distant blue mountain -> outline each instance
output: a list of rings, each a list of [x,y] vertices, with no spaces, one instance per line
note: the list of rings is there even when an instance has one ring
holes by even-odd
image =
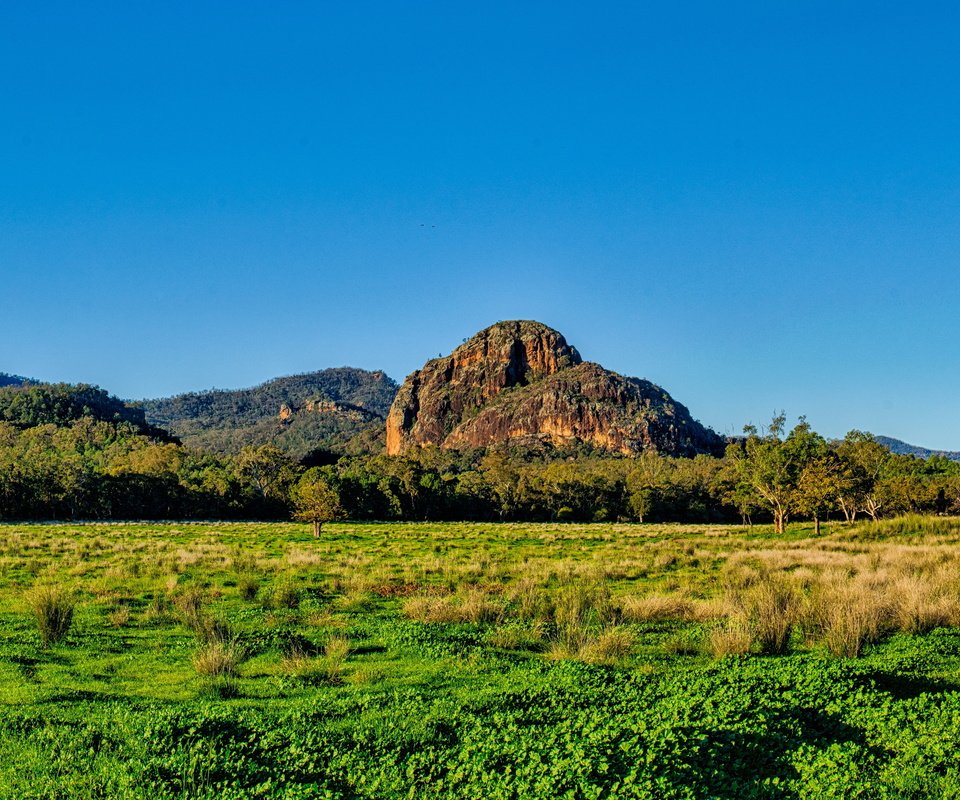
[[[913,445],[904,442],[900,440],[884,436],[876,436],[877,441],[887,447],[895,454],[910,455],[923,459],[933,456],[942,456],[955,461],[960,461],[960,452],[954,451],[934,450]]]
[[[37,383],[35,380],[16,375],[9,374],[0,372],[0,387],[7,386],[29,385]]]

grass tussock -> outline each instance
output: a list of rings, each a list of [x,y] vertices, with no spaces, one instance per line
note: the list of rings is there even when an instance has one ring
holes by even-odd
[[[42,646],[46,648],[63,640],[71,628],[76,604],[73,594],[62,587],[52,586],[38,586],[28,593],[26,599],[36,623]]]
[[[860,655],[865,645],[878,640],[889,617],[889,606],[883,599],[856,586],[838,587],[830,594],[821,591],[818,598],[816,611],[821,632],[821,640],[829,652],[836,657],[855,658]]]
[[[629,656],[635,644],[635,637],[632,631],[622,626],[615,626],[601,631],[597,636],[584,644],[581,648],[579,654],[580,658],[588,663],[605,664],[611,664],[619,662]]]
[[[553,621],[559,642],[570,651],[577,652],[589,642],[593,631],[619,622],[619,609],[614,603],[608,586],[602,582],[570,580],[562,583],[556,590],[553,597]]]
[[[628,596],[621,601],[620,608],[622,618],[625,622],[638,623],[671,620],[683,620],[695,618],[695,608],[693,603],[680,593],[674,595],[656,594],[643,597]]]
[[[754,635],[748,620],[742,617],[731,617],[709,630],[705,638],[705,648],[710,655],[717,659],[729,656],[744,655],[750,652],[754,643]]]
[[[239,576],[237,580],[237,590],[241,598],[248,602],[256,600],[261,587],[260,580],[256,575],[245,573]]]
[[[204,606],[206,602],[206,595],[202,588],[195,586],[183,586],[178,591],[174,590],[171,600],[176,613],[182,623],[193,630],[197,629],[202,623],[204,616]]]
[[[291,647],[284,655],[282,663],[286,672],[304,683],[314,685],[320,684],[335,685],[343,682],[345,665],[352,648],[349,638],[339,635],[334,635],[329,638],[323,648],[321,656],[314,648],[307,646]]]
[[[777,655],[787,652],[792,631],[797,622],[800,604],[798,592],[795,586],[781,577],[770,576],[755,583],[732,599],[734,606],[739,608],[740,614],[747,622],[751,631],[754,645],[760,654],[769,655]]]
[[[538,623],[533,625],[515,624],[495,626],[485,637],[485,643],[492,647],[508,650],[520,650],[539,651],[543,649],[546,636],[544,626]]]
[[[122,605],[114,608],[108,611],[106,617],[108,623],[115,628],[120,628],[129,624],[131,617],[131,613],[128,606]]]
[[[457,594],[436,596],[424,595],[411,597],[404,601],[402,608],[405,616],[412,620],[429,623],[492,623],[500,621],[504,616],[505,611],[502,599],[488,594],[478,589],[468,589]]]
[[[295,610],[299,608],[303,598],[303,593],[302,589],[289,580],[282,580],[275,585],[270,593],[269,600],[270,607],[276,610]]]
[[[245,648],[236,640],[228,641],[212,640],[199,646],[193,657],[193,666],[199,675],[209,678],[232,678],[237,676],[239,668],[247,656]]]

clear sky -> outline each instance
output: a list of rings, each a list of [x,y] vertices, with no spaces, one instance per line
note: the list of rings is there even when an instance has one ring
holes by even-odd
[[[591,361],[659,383],[717,431],[730,434],[783,408],[831,437],[857,427],[931,447],[960,449],[960,369],[960,6],[951,2],[626,2],[622,3],[504,2],[44,3],[0,4],[0,370],[50,380],[95,383],[126,399],[251,385],[276,376],[341,365],[383,369],[396,380],[497,319],[531,318],[555,327]]]

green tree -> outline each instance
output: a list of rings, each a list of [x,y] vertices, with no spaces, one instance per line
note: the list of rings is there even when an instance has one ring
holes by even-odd
[[[628,474],[626,480],[629,507],[632,514],[641,524],[654,508],[659,493],[667,484],[669,480],[668,460],[654,451],[644,451],[634,461],[633,467]]]
[[[272,445],[264,445],[257,447],[249,446],[242,449],[238,455],[236,461],[239,473],[264,500],[280,500],[286,495],[295,475],[294,465],[290,458],[278,448]]]
[[[886,467],[891,459],[892,453],[871,434],[852,429],[837,446],[837,453],[844,463],[842,471],[843,479],[839,486],[838,503],[848,521],[853,521],[858,511],[863,510],[876,522],[885,499],[877,489]]]
[[[772,514],[776,533],[783,533],[790,514],[798,510],[798,488],[800,475],[808,462],[825,452],[826,444],[822,437],[812,431],[804,416],[788,435],[784,436],[786,417],[782,412],[773,418],[769,427],[762,431],[751,425],[745,426],[746,437],[742,442],[730,444],[727,454],[735,468],[741,490],[751,492]]]
[[[840,459],[833,453],[827,452],[808,461],[803,467],[798,480],[796,502],[799,511],[812,517],[815,523],[815,535],[821,534],[821,519],[828,513],[836,508],[842,479],[842,469]]]
[[[313,524],[314,537],[319,538],[321,534],[322,524],[341,517],[343,513],[339,492],[323,477],[315,470],[309,470],[297,483],[292,492],[295,519]]]

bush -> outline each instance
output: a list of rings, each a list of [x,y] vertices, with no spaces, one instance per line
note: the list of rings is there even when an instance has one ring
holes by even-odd
[[[76,603],[72,594],[60,587],[43,586],[34,588],[27,597],[28,604],[35,618],[43,648],[62,641],[71,627]]]

